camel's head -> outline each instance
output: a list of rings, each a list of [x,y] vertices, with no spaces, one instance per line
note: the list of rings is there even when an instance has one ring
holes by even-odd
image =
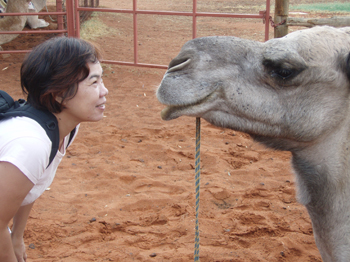
[[[162,111],[161,115],[164,120],[170,120],[184,115],[204,118],[212,124],[249,133],[260,140],[264,137],[300,142],[309,142],[319,137],[342,121],[349,106],[350,82],[350,28],[337,29],[329,27],[315,27],[315,28],[298,31],[279,39],[273,39],[264,43],[241,39],[234,37],[207,37],[195,39],[186,43],[177,57],[172,60],[166,73],[157,91],[158,100],[167,107]]]

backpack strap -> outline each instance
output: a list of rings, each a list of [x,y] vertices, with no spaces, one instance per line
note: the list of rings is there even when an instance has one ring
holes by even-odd
[[[68,148],[68,145],[69,147],[71,143],[74,136],[76,132],[76,128],[74,128],[70,133],[70,134],[67,146],[66,148]]]
[[[12,97],[4,91],[2,90],[0,90],[0,113],[2,112],[6,112],[8,110],[13,107],[15,107],[15,103]]]

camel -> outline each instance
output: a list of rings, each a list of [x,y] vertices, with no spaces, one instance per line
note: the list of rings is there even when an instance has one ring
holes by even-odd
[[[207,37],[191,40],[184,45],[177,57],[172,60],[157,90],[157,99],[166,106],[161,113],[162,120],[170,120],[182,116],[200,117],[214,125],[248,133],[256,141],[276,150],[286,150],[292,152],[292,166],[296,174],[297,194],[298,201],[306,207],[312,222],[315,241],[323,260],[327,262],[350,262],[350,27],[336,29],[328,26],[323,26],[293,32],[282,38],[272,39],[264,43],[232,37]]]
[[[48,24],[42,19],[38,19],[37,16],[5,16],[2,18],[0,18],[0,27],[1,31],[22,31],[27,21],[32,28],[36,26],[38,27],[47,26]],[[6,8],[6,12],[11,13],[26,13],[28,12],[30,0],[9,0]],[[11,41],[19,35],[13,34],[0,34],[0,45]],[[46,0],[34,0],[34,6],[37,6],[34,12],[38,12],[46,5]],[[38,8],[42,8],[39,11]]]

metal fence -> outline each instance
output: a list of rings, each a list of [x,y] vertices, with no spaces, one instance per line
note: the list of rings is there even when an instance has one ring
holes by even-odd
[[[184,16],[192,17],[192,37],[196,39],[197,29],[197,17],[219,17],[242,18],[253,18],[260,19],[265,22],[265,42],[269,37],[269,23],[268,23],[270,15],[270,0],[266,0],[266,10],[258,13],[260,14],[248,14],[226,13],[197,12],[197,0],[193,0],[193,5],[192,12],[161,11],[149,10],[139,10],[137,7],[137,0],[133,0],[133,8],[129,10],[127,9],[118,9],[96,8],[92,8],[80,7],[76,1],[75,6],[75,10],[77,18],[80,11],[91,11],[119,13],[128,13],[133,15],[133,32],[134,42],[133,40],[134,57],[133,62],[129,62],[110,60],[104,60],[101,62],[112,64],[125,65],[143,67],[158,68],[162,68],[166,69],[168,67],[166,65],[162,65],[142,63],[138,63],[138,51],[137,16],[138,14],[159,15]],[[79,20],[75,20],[76,24],[75,26],[76,30],[76,37],[80,37],[80,27]]]
[[[34,12],[28,13],[1,13],[1,16],[21,16],[26,15],[24,16],[35,15],[57,15],[57,23],[58,27],[57,30],[42,30],[20,31],[0,31],[0,34],[58,34],[65,34],[68,36],[75,36],[74,22],[73,15],[73,9],[74,7],[73,0],[66,0],[66,11],[63,11],[63,0],[56,0],[56,12],[50,12],[44,13],[40,12],[38,13]],[[9,50],[7,51],[0,51],[0,54],[13,53],[23,53],[30,52],[30,50]],[[64,28],[64,22],[63,17],[65,17],[67,22],[67,26],[68,27]]]
[[[137,28],[138,22],[136,17],[140,14],[178,16],[183,16],[192,17],[192,37],[196,39],[197,31],[197,17],[215,17],[238,18],[248,18],[261,19],[262,22],[265,22],[265,42],[269,37],[269,23],[268,23],[270,15],[270,0],[266,0],[266,11],[261,11],[257,14],[218,13],[206,12],[197,12],[197,0],[193,0],[192,12],[165,11],[149,10],[139,10],[137,7],[137,0],[133,0],[133,5],[132,9],[119,9],[99,8],[99,0],[65,0],[65,9],[63,6],[62,0],[56,0],[56,12],[38,13],[2,13],[1,16],[14,15],[57,15],[58,22],[58,26],[57,30],[42,30],[20,31],[2,31],[0,34],[25,34],[29,33],[40,34],[53,34],[57,33],[64,34],[70,37],[80,37],[80,29],[81,19],[75,19],[78,17],[80,18],[89,14],[95,11],[100,12],[123,13],[128,13],[133,15],[133,44],[134,57],[133,62],[118,61],[112,60],[102,60],[103,63],[143,67],[158,68],[162,68],[166,69],[167,65],[162,65],[142,63],[138,63],[138,39]],[[28,52],[31,50],[10,50],[6,51],[0,51],[0,53],[21,53]]]
[[[99,0],[79,0],[79,6],[84,7],[90,7],[95,8],[99,6]],[[79,12],[80,16],[80,23],[84,22],[85,21],[91,16],[91,12],[84,11],[80,11],[82,12]]]

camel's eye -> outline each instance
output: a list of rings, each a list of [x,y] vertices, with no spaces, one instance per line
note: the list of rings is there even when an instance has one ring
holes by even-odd
[[[294,75],[294,71],[290,69],[280,68],[276,69],[273,69],[271,72],[271,77],[278,77],[284,80]]]
[[[278,62],[267,59],[263,61],[264,68],[265,66],[266,71],[272,79],[279,81],[289,80],[290,79],[297,75],[298,73],[302,71],[290,66],[291,65],[285,65],[281,62]]]

